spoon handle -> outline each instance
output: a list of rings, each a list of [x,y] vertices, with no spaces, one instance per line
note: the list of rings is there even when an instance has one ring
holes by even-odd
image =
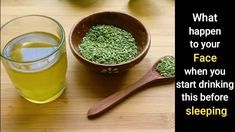
[[[88,113],[87,114],[88,118],[90,118],[105,112],[107,110],[111,108],[119,103],[125,99],[130,95],[138,90],[143,86],[159,78],[159,76],[155,74],[151,71],[150,70],[147,74],[135,83],[126,88],[111,95],[99,102],[89,109]]]

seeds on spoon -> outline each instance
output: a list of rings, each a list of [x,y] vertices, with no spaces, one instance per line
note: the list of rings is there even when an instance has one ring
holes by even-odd
[[[174,77],[175,75],[175,58],[172,56],[166,56],[168,57],[163,57],[155,68],[155,70],[159,72],[161,76],[168,77]]]

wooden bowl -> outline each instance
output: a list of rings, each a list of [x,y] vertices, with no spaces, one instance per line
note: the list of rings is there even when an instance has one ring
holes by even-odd
[[[135,65],[139,63],[146,55],[149,49],[150,45],[150,35],[144,26],[140,21],[133,17],[129,15],[123,13],[117,12],[100,12],[88,16],[84,18],[80,21],[75,24],[71,30],[69,38],[69,44],[73,54],[77,59],[87,67],[94,71],[100,72],[103,73],[117,73],[125,71],[131,68]],[[91,61],[83,57],[79,52],[78,47],[86,33],[87,33],[92,26],[98,25],[99,24],[112,25],[116,27],[118,27],[127,31],[132,34],[132,35],[135,39],[138,48],[140,52],[138,56],[131,60],[118,64],[99,64]]]

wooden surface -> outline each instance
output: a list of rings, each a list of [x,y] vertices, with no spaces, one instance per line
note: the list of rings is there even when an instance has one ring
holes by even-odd
[[[133,83],[143,76],[155,61],[166,55],[174,55],[174,0],[81,0],[1,0],[1,22],[2,24],[15,17],[30,14],[39,14],[51,16],[60,22],[63,26],[66,32],[67,49],[68,57],[67,84],[67,88],[63,95],[53,102],[42,105],[33,104],[27,101],[18,95],[1,64],[1,132],[79,132],[83,131],[88,132],[123,132],[127,131],[142,132],[174,132],[174,83],[161,85],[156,83],[148,87],[149,88],[139,92],[102,116],[92,120],[87,119],[87,115],[88,108],[100,100],[121,89]],[[69,32],[75,22],[90,14],[99,11],[119,11],[130,14],[138,18],[144,24],[151,34],[152,41],[149,52],[143,61],[127,72],[122,74],[114,75],[105,75],[94,73],[78,62],[72,54],[68,45],[68,38]]]

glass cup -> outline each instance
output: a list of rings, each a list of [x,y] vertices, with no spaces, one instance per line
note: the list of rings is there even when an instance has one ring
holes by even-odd
[[[65,33],[63,28],[60,23],[52,18],[46,16],[38,15],[28,15],[13,19],[8,22],[1,27],[1,33],[0,37],[1,47],[1,59],[4,66],[13,84],[19,93],[23,97],[31,102],[40,104],[50,102],[54,100],[60,96],[63,92],[66,84],[66,79],[67,61],[65,43]]]

